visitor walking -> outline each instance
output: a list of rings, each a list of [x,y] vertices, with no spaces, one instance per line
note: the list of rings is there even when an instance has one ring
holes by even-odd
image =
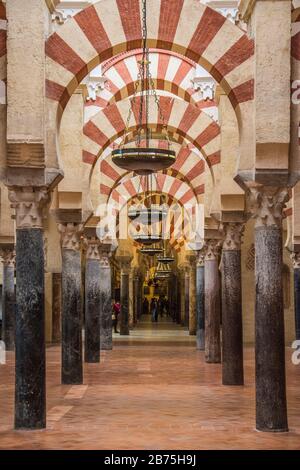
[[[115,333],[119,333],[119,331],[117,329],[119,314],[120,314],[121,306],[119,302],[118,301],[114,301],[113,303],[112,314],[112,324]]]

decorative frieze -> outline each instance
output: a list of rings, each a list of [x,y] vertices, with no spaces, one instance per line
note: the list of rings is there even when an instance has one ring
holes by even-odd
[[[248,201],[249,205],[249,208],[253,218],[256,219],[256,227],[265,226],[272,226],[276,225],[280,227],[282,223],[283,211],[289,199],[289,193],[288,188],[268,187],[263,186],[259,187],[250,188]]]
[[[223,250],[228,251],[232,251],[241,250],[242,237],[245,229],[244,223],[224,223],[223,225],[224,235]]]
[[[19,229],[43,229],[43,222],[45,218],[45,211],[50,201],[50,195],[46,187],[17,187],[9,187],[9,199],[11,203],[11,207],[15,212],[12,217],[16,222],[16,228]]]
[[[67,223],[65,224],[58,224],[58,229],[60,233],[61,237],[61,243],[62,249],[70,250],[75,251],[79,251],[81,248],[81,242],[83,230],[83,224],[71,223]]]

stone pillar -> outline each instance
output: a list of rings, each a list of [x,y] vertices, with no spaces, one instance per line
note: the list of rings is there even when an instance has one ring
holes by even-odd
[[[113,346],[112,335],[112,291],[111,268],[109,259],[111,250],[111,245],[103,243],[101,244],[99,249],[100,253],[100,346],[101,350],[112,350]]]
[[[43,226],[44,210],[50,198],[46,187],[9,187],[9,198],[15,211],[16,227],[16,314],[15,347],[16,351],[15,362],[15,429],[40,429],[46,427],[46,396],[45,373],[45,313],[44,290],[44,263]]]
[[[0,251],[0,255],[2,259],[3,267],[2,301],[2,339],[5,344],[5,349],[8,351],[13,351],[15,347],[15,318],[16,314],[15,307],[15,287],[14,283],[15,261],[15,249],[12,245],[11,247],[3,247]]]
[[[118,258],[120,263],[121,271],[121,283],[120,287],[121,295],[120,294],[121,299],[120,328],[120,335],[129,335],[129,277],[130,269],[131,257],[123,256]]]
[[[100,363],[100,308],[101,286],[100,268],[99,239],[94,236],[87,238],[86,266],[85,277],[85,362],[90,363]]]
[[[256,429],[263,431],[279,432],[288,430],[286,396],[285,360],[284,322],[282,272],[282,219],[283,209],[288,198],[288,190],[284,188],[270,187],[257,187],[251,189],[250,203],[251,203],[253,216],[256,220],[255,235],[255,249],[256,255],[255,266],[256,288],[255,327],[256,395]]]
[[[83,230],[83,224],[68,222],[70,223],[59,224],[58,228],[61,235],[62,251],[62,375],[61,373],[62,384],[82,384],[83,380],[82,339],[82,312],[81,289],[81,237]]]
[[[128,308],[129,328],[131,330],[133,330],[134,326],[134,314],[135,316],[134,307],[135,309],[134,300],[134,277],[135,275],[134,268],[131,268],[129,272],[129,284],[128,303]]]
[[[53,273],[52,290],[52,295],[53,299],[52,304],[52,342],[57,343],[61,341],[61,312],[62,290],[61,288],[62,284],[62,277],[61,273]]]
[[[294,271],[294,299],[295,319],[295,329],[296,339],[299,340],[300,338],[300,252],[296,252],[292,254],[292,258]]]
[[[133,322],[135,326],[140,316],[139,307],[140,309],[140,281],[139,274],[137,270],[134,270],[133,277]]]
[[[241,275],[241,239],[244,228],[244,223],[224,223],[224,232],[225,238],[223,243],[222,262],[222,381],[223,385],[244,385],[243,359],[243,340],[242,317],[242,298]]]
[[[196,259],[194,255],[188,257],[190,265],[189,274],[189,335],[196,335],[197,329],[197,311],[196,288]]]
[[[215,239],[209,239],[206,243],[205,268],[205,361],[208,363],[221,363],[220,325],[220,291],[219,272],[218,268],[219,264],[219,259],[220,241]]]
[[[196,296],[197,318],[197,334],[196,332],[197,340],[197,350],[205,350],[205,312],[204,297],[205,299],[204,292],[204,251],[199,251],[197,256],[196,275]]]
[[[189,329],[189,313],[190,309],[189,305],[190,295],[190,275],[189,268],[190,267],[186,266],[184,272],[184,326]]]

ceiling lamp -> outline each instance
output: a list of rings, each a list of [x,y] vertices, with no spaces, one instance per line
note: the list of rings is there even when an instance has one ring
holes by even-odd
[[[151,225],[154,223],[160,222],[167,217],[168,210],[159,206],[151,205],[151,207],[134,207],[129,209],[128,213],[128,217],[132,220],[134,220],[138,218],[138,222],[144,225]]]
[[[166,264],[159,262],[158,261],[158,265],[156,269],[156,277],[160,275],[169,275],[172,271],[172,270],[169,265],[170,264]]]
[[[176,259],[172,256],[166,255],[166,247],[164,244],[163,253],[161,257],[160,255],[157,259],[158,263],[165,265],[173,263],[175,260]]]
[[[145,246],[140,249],[140,253],[149,256],[154,256],[162,253],[163,251],[163,249],[158,245],[155,245],[151,246]]]
[[[120,147],[112,151],[112,161],[119,167],[127,171],[133,171],[140,175],[147,175],[167,168],[173,165],[176,159],[176,153],[171,147],[164,116],[162,112],[152,76],[150,70],[149,49],[147,45],[147,13],[146,0],[142,0],[143,24],[143,43],[142,58],[139,62],[139,69],[134,93],[129,110],[126,127]],[[158,115],[162,124],[162,137],[166,142],[166,148],[163,149],[150,147],[150,142],[152,134],[149,124],[149,108],[151,95],[153,96],[158,110]],[[133,105],[138,112],[138,116],[136,140],[134,148],[126,148],[130,122],[133,112]],[[139,91],[139,102],[137,102],[137,95]]]
[[[138,234],[133,236],[133,240],[137,243],[145,245],[152,245],[161,241],[162,240],[162,236],[158,234]]]

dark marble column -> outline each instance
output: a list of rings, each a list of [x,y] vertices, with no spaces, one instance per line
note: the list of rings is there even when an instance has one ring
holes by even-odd
[[[292,254],[292,258],[294,270],[294,301],[295,321],[295,336],[298,341],[300,338],[300,253],[296,252]]]
[[[61,273],[53,273],[52,284],[52,294],[53,298],[52,303],[52,339],[53,343],[59,343],[61,340],[61,300],[62,295],[61,291],[62,281],[62,277]]]
[[[196,258],[195,254],[188,256],[189,263],[190,267],[189,272],[189,335],[193,336],[196,335],[197,329],[197,316],[196,293]]]
[[[0,250],[0,254],[3,264],[3,274],[2,297],[2,339],[5,344],[5,349],[8,351],[13,351],[15,347],[15,319],[16,315],[14,275],[15,271],[15,250],[14,246],[9,247],[4,245]]]
[[[134,325],[136,325],[139,317],[139,303],[140,291],[139,293],[140,288],[140,284],[139,273],[135,270],[133,277],[133,321]]]
[[[208,363],[221,363],[220,324],[220,293],[219,270],[218,268],[219,264],[219,259],[220,241],[216,239],[209,239],[206,244],[205,267],[205,361]]]
[[[123,256],[118,258],[121,268],[121,284],[120,288],[121,292],[121,303],[120,324],[120,335],[129,335],[129,278],[131,258]]]
[[[46,187],[10,187],[9,192],[9,198],[15,211],[16,227],[16,299],[15,360],[15,428],[31,430],[45,428],[46,424],[46,395],[45,372],[45,326],[44,269],[43,224],[44,210],[50,199]]]
[[[242,297],[241,274],[241,239],[244,228],[244,223],[224,223],[224,237],[222,259],[222,381],[223,385],[244,385],[243,357],[243,339],[242,316]]]
[[[89,237],[90,233],[86,233],[87,237],[86,243],[87,247],[86,256],[85,285],[85,362],[90,363],[100,363],[100,308],[101,290],[100,261],[99,246],[100,242],[96,235]],[[93,230],[88,228],[88,231]]]
[[[184,282],[184,327],[189,328],[189,313],[190,307],[189,309],[190,293],[190,278],[189,267],[187,266],[185,267]]]
[[[177,301],[176,310],[177,320],[177,324],[181,325],[181,278],[180,274],[178,274],[177,279]]]
[[[285,188],[262,187],[251,189],[251,200],[253,215],[256,220],[255,235],[255,250],[256,254],[255,265],[256,287],[255,328],[256,394],[256,428],[261,431],[278,432],[288,430],[287,415],[285,365],[284,311],[283,306],[282,261],[282,217],[283,209],[288,198],[288,192]]]
[[[82,320],[81,279],[82,274],[81,269],[81,237],[83,230],[83,225],[80,223],[65,223],[58,226],[61,235],[62,245],[62,372],[61,374],[62,384],[70,384],[75,385],[83,383],[82,330],[83,324]]]
[[[112,350],[113,346],[112,335],[112,280],[110,261],[111,245],[110,245],[104,243],[100,245],[100,346],[101,350]]]
[[[204,251],[199,251],[197,256],[196,277],[196,295],[197,317],[197,334],[196,332],[197,340],[197,350],[205,350],[205,312],[204,297],[205,299],[204,292]]]

